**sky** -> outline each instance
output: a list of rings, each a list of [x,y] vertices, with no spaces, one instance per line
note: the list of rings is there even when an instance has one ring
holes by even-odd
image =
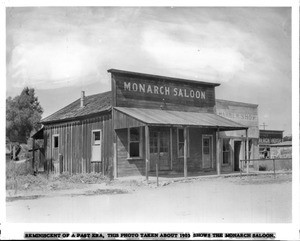
[[[79,98],[82,89],[89,95],[110,90],[110,75],[106,72],[110,68],[211,82],[221,83],[216,89],[216,98],[258,104],[259,116],[259,125],[266,124],[266,129],[285,130],[284,135],[291,135],[292,105],[291,37],[291,8],[285,7],[137,7],[11,7],[6,9],[6,95],[14,97],[26,86],[33,87],[44,110],[43,118]]]

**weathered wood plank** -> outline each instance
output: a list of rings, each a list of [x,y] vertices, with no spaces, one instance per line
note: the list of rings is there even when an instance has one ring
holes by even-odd
[[[145,126],[145,166],[146,180],[148,181],[149,170],[150,158],[150,139],[149,130],[149,126]]]
[[[128,77],[128,76],[112,74],[114,80],[116,96],[116,106],[123,106],[122,103],[127,104],[131,99],[136,101],[131,104],[139,104],[139,101],[144,101],[144,105],[150,104],[159,109],[163,102],[171,107],[175,107],[179,104],[180,105],[198,107],[213,107],[215,104],[215,90],[213,85],[207,85],[207,84],[184,81],[176,81],[168,79],[154,79],[142,77]]]
[[[184,177],[187,177],[187,163],[188,149],[187,134],[187,127],[184,127]]]

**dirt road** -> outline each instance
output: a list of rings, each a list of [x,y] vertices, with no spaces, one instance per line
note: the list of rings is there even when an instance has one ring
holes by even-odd
[[[257,223],[292,222],[292,191],[291,174],[288,175],[278,175],[276,179],[272,176],[213,178],[190,180],[186,182],[178,182],[157,188],[148,186],[129,192],[110,194],[99,189],[92,195],[77,195],[53,196],[29,200],[20,200],[7,202],[7,222],[14,222],[95,222],[99,223],[104,222],[108,223],[121,222],[222,222],[242,222]]]

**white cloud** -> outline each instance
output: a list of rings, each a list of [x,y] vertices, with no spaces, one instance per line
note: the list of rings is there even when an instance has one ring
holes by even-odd
[[[11,81],[10,85],[14,87],[22,87],[26,85],[37,87],[41,89],[54,88],[65,86],[72,81],[72,85],[76,85],[80,83],[84,77],[98,74],[98,70],[97,65],[100,52],[89,46],[80,43],[76,41],[62,41],[60,42],[53,42],[37,44],[21,44],[14,48],[9,66],[8,73]]]
[[[186,43],[177,41],[158,31],[151,30],[146,32],[143,37],[143,42],[142,47],[149,55],[166,68],[189,71],[191,75],[199,75],[201,72],[205,77],[209,76],[213,79],[224,81],[228,80],[238,72],[244,70],[244,64],[245,60],[244,57],[237,49],[226,46],[219,45],[214,47],[210,44],[202,47],[200,42],[198,46],[193,43]]]

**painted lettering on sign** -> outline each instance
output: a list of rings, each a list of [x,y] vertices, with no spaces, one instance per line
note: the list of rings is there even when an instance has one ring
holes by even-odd
[[[249,114],[239,113],[229,112],[221,111],[217,111],[217,114],[223,117],[231,119],[237,119],[241,120],[256,121],[257,119],[257,115]]]
[[[271,153],[271,158],[292,158],[292,147],[271,147],[270,151]]]
[[[282,139],[280,138],[259,138],[259,144],[276,144],[282,142]]]
[[[126,91],[133,92],[137,92],[151,94],[159,95],[172,96],[186,98],[192,98],[205,100],[206,99],[206,95],[205,91],[199,90],[190,89],[165,86],[153,85],[140,83],[130,82],[124,82],[124,90]]]

